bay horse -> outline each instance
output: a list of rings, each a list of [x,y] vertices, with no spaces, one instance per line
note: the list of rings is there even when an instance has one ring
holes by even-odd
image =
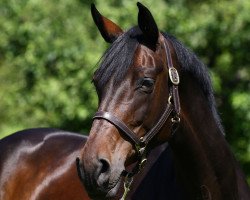
[[[0,200],[91,200],[87,193],[78,176],[75,161],[88,138],[82,135],[60,130],[48,128],[37,128],[20,131],[0,140]],[[128,199],[142,199],[146,200],[155,199],[182,199],[179,187],[176,182],[171,152],[169,147],[164,144],[150,152],[148,164],[140,175],[138,175],[133,183]],[[124,191],[122,186],[117,196],[120,197]],[[160,185],[158,178],[162,178]],[[146,189],[150,187],[150,190]]]
[[[112,56],[106,63],[112,60],[110,69],[101,68],[97,71],[94,78],[100,102],[100,106],[108,103],[110,92],[114,92],[114,98],[111,103],[109,111],[114,110],[115,101],[119,100],[122,107],[116,107],[123,121],[110,119],[116,127],[111,128],[110,124],[103,121],[98,129],[96,120],[104,119],[102,115],[96,115],[93,125],[88,147],[84,147],[87,137],[61,130],[40,128],[21,131],[0,140],[0,200],[25,200],[30,199],[43,200],[90,199],[86,192],[85,186],[93,198],[101,198],[114,195],[116,191],[111,191],[113,185],[118,191],[117,199],[123,193],[123,189],[114,185],[122,180],[118,174],[118,182],[111,183],[112,179],[108,176],[109,181],[102,184],[96,182],[101,173],[103,179],[111,174],[111,161],[123,162],[120,170],[137,159],[136,150],[131,148],[139,147],[141,153],[144,148],[143,144],[135,145],[129,143],[134,140],[121,129],[125,127],[124,122],[137,134],[142,135],[152,126],[160,114],[158,109],[165,103],[176,100],[165,96],[165,89],[156,89],[161,84],[161,79],[166,79],[167,86],[169,86],[165,60],[160,51],[160,44],[155,45],[150,38],[153,32],[149,28],[148,35],[142,27],[148,29],[147,24],[143,24],[143,20],[150,24],[155,23],[149,11],[139,3],[141,16],[139,22],[140,26],[125,33],[116,25],[106,18],[102,17],[92,4],[92,13],[95,21],[105,40],[114,43],[104,57]],[[147,159],[147,164],[141,173],[136,176],[126,199],[188,199],[180,194],[180,190],[175,178],[175,170],[171,159],[172,153],[175,159],[179,182],[183,185],[191,199],[195,196],[205,199],[221,199],[233,196],[237,199],[249,199],[249,191],[243,175],[227,146],[223,136],[215,136],[223,132],[215,110],[210,81],[202,64],[192,53],[188,51],[172,36],[165,34],[159,34],[157,40],[161,41],[160,37],[169,41],[171,58],[175,58],[174,63],[181,75],[181,81],[188,85],[180,85],[180,96],[188,99],[181,99],[180,126],[175,132],[175,124],[170,124],[173,130],[168,131],[169,123],[178,122],[178,116],[172,120],[168,120],[149,144],[145,152],[150,155],[141,159],[140,164]],[[138,72],[141,76],[147,74],[155,76],[153,83],[150,77],[144,77],[137,83],[141,86],[133,91],[127,90],[130,84],[130,76],[136,66],[135,62],[141,62],[148,65],[138,66]],[[85,166],[94,164],[100,165],[94,178]],[[221,192],[222,198],[215,196],[222,190],[231,188],[227,181],[235,180],[231,186],[234,190]],[[212,148],[218,149],[218,145],[223,154],[218,156],[215,152],[206,152]],[[103,135],[99,135],[96,139],[93,133],[95,129],[101,132],[102,127],[104,131]],[[172,149],[159,145],[168,140]],[[89,155],[85,154],[92,148],[91,141],[97,148]],[[130,121],[124,115],[133,114],[134,120]],[[132,113],[122,113],[127,106],[135,107],[127,110]],[[100,151],[110,157],[104,159],[100,157]],[[101,83],[107,82],[110,77],[110,82],[103,89]],[[78,155],[81,159],[77,161],[77,170],[75,166],[75,159]],[[207,116],[199,110],[197,106],[205,110]],[[133,75],[133,81],[137,81],[138,76]],[[211,124],[203,130],[204,123]],[[129,152],[124,160],[124,150]],[[156,96],[164,99],[157,102]],[[80,184],[81,179],[87,186]],[[122,69],[118,64],[127,67]],[[99,74],[100,82],[96,83]],[[104,138],[108,139],[112,138],[104,143]],[[210,187],[212,183],[216,183],[214,187]],[[122,46],[117,46],[120,40]],[[80,178],[76,175],[78,170]],[[190,104],[184,102],[190,100]],[[197,119],[194,117],[197,111]],[[113,143],[118,141],[117,146]],[[96,160],[97,156],[102,159]],[[205,162],[200,160],[205,158]],[[189,170],[189,174],[184,170]],[[140,94],[131,94],[135,92]],[[149,152],[155,146],[156,148]]]
[[[87,139],[87,137],[81,135],[55,129],[45,128],[37,128],[18,132],[0,140],[0,200],[66,200],[70,199],[75,200],[89,200],[87,193],[79,179],[76,171],[75,160]]]
[[[90,198],[87,193],[78,176],[75,163],[76,157],[82,156],[81,151],[87,141],[87,137],[83,135],[61,130],[49,128],[36,128],[17,132],[0,140],[0,200],[89,200]],[[180,189],[176,182],[172,158],[171,150],[163,144],[152,151],[148,158],[148,163],[145,167],[142,173],[137,176],[132,184],[131,190],[127,197],[130,199],[177,199],[181,199]],[[121,186],[117,195],[117,199],[123,194],[123,186]],[[164,178],[159,183],[158,177]]]
[[[105,41],[112,44],[103,56],[100,66],[94,74],[93,80],[99,99],[99,105],[98,110],[94,117],[88,140],[81,151],[80,156],[77,160],[77,167],[79,175],[91,198],[96,199],[111,198],[116,196],[124,176],[125,184],[125,190],[123,198],[128,194],[133,176],[141,170],[147,159],[147,154],[155,147],[167,141],[173,153],[175,166],[178,182],[183,189],[185,199],[219,200],[250,199],[250,192],[244,176],[227,143],[224,136],[224,131],[218,116],[209,74],[206,68],[196,55],[170,34],[159,31],[156,23],[150,11],[140,3],[136,3],[139,9],[138,18],[138,25],[124,32],[118,25],[100,14],[93,4],[91,8],[93,19]],[[130,171],[125,168],[134,161],[138,163]],[[151,191],[149,186],[144,192]]]

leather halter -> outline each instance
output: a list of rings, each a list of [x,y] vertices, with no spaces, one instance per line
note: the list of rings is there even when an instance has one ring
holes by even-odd
[[[175,131],[173,127],[180,122],[179,113],[180,115],[180,106],[178,90],[179,78],[178,71],[174,68],[171,56],[170,48],[168,43],[165,39],[163,43],[166,54],[167,60],[167,66],[169,74],[170,83],[169,84],[170,90],[168,102],[165,110],[162,115],[158,121],[144,136],[140,138],[122,121],[117,117],[108,112],[104,111],[99,111],[94,115],[93,119],[103,119],[111,123],[129,138],[133,145],[134,145],[138,155],[138,162],[134,169],[130,172],[125,172],[126,177],[132,177],[140,171],[144,165],[146,161],[146,152],[145,150],[147,145],[152,139],[160,130],[172,114],[171,122],[172,122],[171,132]]]

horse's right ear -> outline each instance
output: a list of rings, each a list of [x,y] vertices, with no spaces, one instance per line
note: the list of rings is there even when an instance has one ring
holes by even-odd
[[[111,43],[115,41],[117,37],[123,33],[123,31],[120,27],[110,20],[100,14],[98,10],[96,8],[94,4],[91,4],[91,12],[93,19],[101,34],[105,40],[106,42]]]

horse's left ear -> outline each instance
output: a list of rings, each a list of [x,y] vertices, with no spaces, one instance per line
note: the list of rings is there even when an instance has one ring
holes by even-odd
[[[157,25],[151,13],[145,6],[138,2],[137,1],[137,5],[139,9],[138,18],[138,25],[141,30],[142,31],[144,36],[145,36],[146,42],[155,47],[155,46],[157,43],[159,35],[159,33]]]
[[[115,41],[117,37],[123,33],[123,31],[120,27],[110,20],[100,14],[98,10],[96,8],[94,4],[91,4],[91,12],[93,19],[101,34],[105,40],[106,42],[111,43]]]

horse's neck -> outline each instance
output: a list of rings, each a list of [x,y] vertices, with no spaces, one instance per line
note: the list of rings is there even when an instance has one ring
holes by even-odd
[[[184,86],[180,88],[180,94],[182,113],[182,121],[178,130],[170,142],[170,144],[173,150],[177,169],[178,176],[189,194],[191,199],[237,199],[237,189],[236,172],[234,162],[235,164],[234,158],[216,121],[213,114],[199,88],[185,83]]]

